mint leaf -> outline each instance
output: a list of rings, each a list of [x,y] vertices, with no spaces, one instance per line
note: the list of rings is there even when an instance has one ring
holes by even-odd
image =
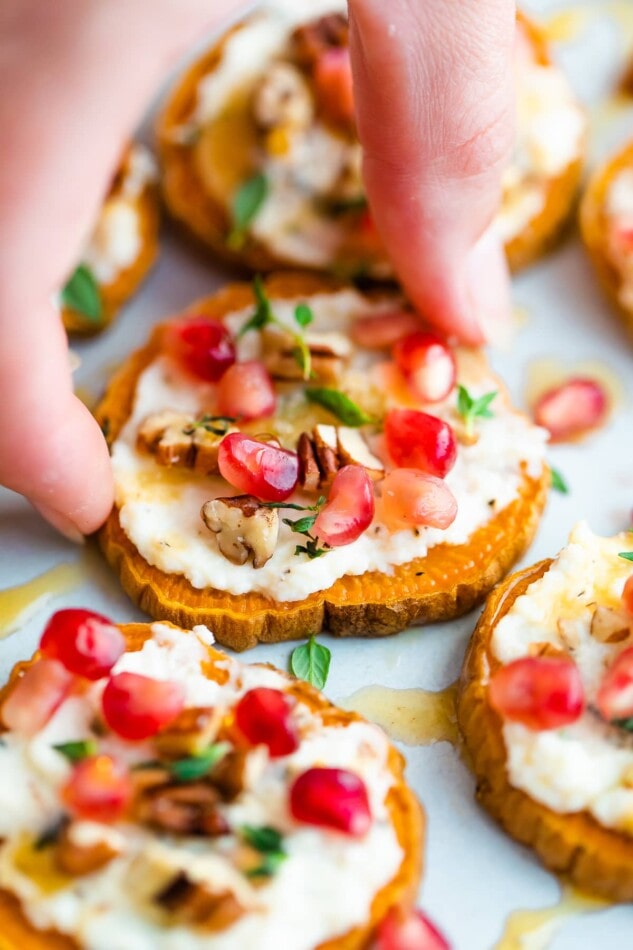
[[[295,648],[291,655],[290,664],[292,673],[298,678],[304,680],[320,690],[324,687],[328,676],[331,660],[331,651],[322,644],[318,643],[313,635],[307,642]]]
[[[240,834],[245,843],[259,852],[263,855],[262,862],[257,866],[246,871],[246,876],[252,878],[273,876],[287,857],[283,842],[283,835],[276,829],[269,826],[255,826],[245,825],[240,828]]]
[[[457,412],[464,419],[467,434],[471,435],[473,431],[475,418],[492,418],[493,414],[489,407],[492,402],[498,395],[497,391],[490,392],[478,398],[473,398],[464,386],[458,384],[457,407]]]
[[[306,397],[309,401],[320,405],[332,413],[346,426],[357,427],[376,421],[364,411],[345,394],[339,390],[323,387],[314,387],[305,389]]]
[[[86,264],[80,264],[69,278],[61,291],[60,297],[62,305],[79,313],[92,321],[97,321],[101,318],[103,311],[101,293],[99,286],[92,272]]]
[[[550,467],[552,488],[562,494],[569,494],[569,488],[564,478],[560,472],[553,467]]]
[[[633,561],[633,552],[620,552],[618,556],[628,561]]]
[[[197,755],[180,759],[170,763],[169,768],[172,775],[177,781],[184,782],[194,781],[204,776],[226,755],[230,748],[229,743],[221,742],[212,745]]]
[[[256,307],[252,316],[242,325],[237,334],[238,340],[247,332],[251,330],[260,330],[268,324],[276,322],[269,299],[266,294],[261,276],[257,274],[253,281],[253,292],[256,303]]]
[[[71,762],[76,762],[88,757],[96,754],[97,750],[97,743],[93,738],[86,740],[78,740],[54,745],[53,748],[66,758]]]
[[[633,717],[622,719],[612,721],[612,724],[616,726],[629,732],[633,732]]]
[[[283,523],[290,527],[293,532],[301,534],[308,534],[314,525],[317,515],[313,514],[296,520],[286,519],[282,519]]]
[[[242,183],[233,196],[231,204],[232,227],[227,238],[227,245],[234,250],[239,250],[245,242],[247,229],[258,213],[268,194],[269,187],[267,178],[263,173],[259,173]]]
[[[309,326],[313,322],[314,318],[312,310],[307,303],[301,303],[296,306],[294,313],[294,317],[297,324],[302,328]]]

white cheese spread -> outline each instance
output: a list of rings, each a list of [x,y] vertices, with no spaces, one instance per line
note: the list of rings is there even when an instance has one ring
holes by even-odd
[[[493,654],[504,664],[528,655],[531,643],[548,642],[567,649],[558,626],[559,620],[573,621],[576,645],[568,648],[581,675],[588,706],[579,721],[560,729],[537,732],[517,723],[505,723],[503,727],[509,781],[534,799],[561,813],[587,811],[604,825],[633,833],[633,737],[604,723],[592,709],[603,674],[626,643],[612,644],[598,642],[590,633],[591,618],[596,604],[608,607],[620,607],[623,584],[632,572],[630,563],[619,557],[619,552],[631,549],[630,534],[605,539],[595,536],[583,522],[572,531],[569,542],[540,580],[534,582],[497,624],[491,644]]]
[[[29,919],[40,929],[52,927],[72,936],[88,950],[156,950],[236,950],[253,945],[262,950],[308,950],[368,920],[373,896],[394,877],[404,856],[388,816],[385,799],[394,779],[388,767],[389,744],[380,729],[363,721],[344,727],[324,726],[320,716],[301,703],[294,709],[302,740],[296,752],[282,759],[270,759],[262,746],[250,753],[258,759],[257,777],[234,802],[221,806],[230,827],[271,825],[283,833],[288,857],[266,886],[254,886],[226,856],[231,840],[159,836],[142,826],[122,822],[113,827],[90,821],[73,825],[73,841],[85,845],[105,841],[118,853],[104,868],[83,876],[58,880],[48,887],[26,872],[17,857],[26,835],[30,840],[47,829],[59,814],[58,792],[71,767],[51,745],[88,737],[103,684],[96,684],[80,695],[65,701],[42,732],[30,740],[6,733],[0,746],[0,837],[0,885],[18,896]],[[123,654],[112,672],[130,671],[179,682],[186,688],[187,705],[231,706],[245,691],[256,686],[288,687],[288,679],[266,667],[244,666],[228,657],[219,663],[230,675],[223,686],[205,677],[200,665],[209,659],[201,628],[189,633],[156,623],[141,651]],[[315,765],[347,768],[361,776],[368,790],[373,820],[366,837],[355,839],[294,823],[287,806],[288,785],[294,776]],[[151,909],[151,879],[157,868],[173,877],[182,869],[191,880],[231,888],[247,912],[226,930],[209,934],[180,925],[164,927]],[[126,746],[137,761],[149,758],[147,747],[106,738],[100,742],[105,752],[109,741],[118,756]]]
[[[339,577],[374,571],[392,575],[394,566],[425,556],[430,548],[440,543],[465,544],[473,533],[516,498],[525,471],[535,477],[542,472],[546,434],[512,409],[503,392],[493,401],[494,417],[478,421],[479,438],[474,445],[459,445],[456,464],[445,479],[458,502],[458,517],[447,530],[428,528],[390,532],[377,520],[353,544],[336,548],[316,560],[294,554],[298,536],[282,523],[273,557],[261,568],[230,563],[218,550],[216,538],[205,528],[200,516],[201,505],[211,498],[236,493],[221,479],[196,476],[193,472],[161,468],[151,456],[136,450],[137,427],[150,415],[165,409],[189,412],[213,411],[213,386],[197,384],[182,374],[168,357],[159,357],[140,375],[131,415],[112,447],[112,461],[121,526],[144,559],[167,573],[183,574],[195,588],[212,587],[238,594],[256,590],[279,601],[294,601],[331,586]],[[357,349],[340,387],[364,406],[371,397],[379,401],[381,410],[396,407],[425,409],[457,426],[456,393],[428,408],[414,401],[403,385],[394,385],[387,379],[384,359]],[[310,330],[346,332],[356,316],[393,308],[393,302],[371,304],[360,294],[351,290],[309,298],[314,320]],[[300,413],[308,411],[299,392],[279,401],[278,418],[261,420],[261,431],[274,431],[293,450],[300,432],[313,426]],[[498,388],[498,383],[471,353],[458,352],[458,380],[476,397]],[[254,332],[246,334],[239,343],[238,358],[249,359],[259,355],[260,335]],[[273,301],[275,315],[290,326],[297,300]],[[235,332],[251,314],[250,309],[228,316],[228,326]]]

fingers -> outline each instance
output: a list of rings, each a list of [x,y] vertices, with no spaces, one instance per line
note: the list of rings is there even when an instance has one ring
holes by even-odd
[[[515,9],[512,0],[390,0],[349,0],[357,120],[364,151],[365,183],[375,219],[403,285],[420,312],[439,328],[472,344],[494,335],[510,313],[507,270],[502,248],[488,228],[499,205],[501,176],[512,147],[514,106],[512,56],[515,28]]]

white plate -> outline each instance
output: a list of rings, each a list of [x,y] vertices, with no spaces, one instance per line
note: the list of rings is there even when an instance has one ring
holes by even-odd
[[[512,352],[495,353],[492,358],[519,403],[523,401],[527,368],[544,357],[556,358],[572,368],[582,361],[598,361],[608,367],[621,384],[623,396],[611,424],[583,445],[559,447],[551,451],[552,463],[563,472],[571,488],[569,496],[553,495],[535,543],[524,562],[528,563],[557,552],[575,520],[587,518],[595,531],[610,534],[629,524],[633,500],[633,464],[631,460],[631,383],[633,352],[598,289],[577,238],[572,236],[555,254],[515,280],[516,303],[528,316],[518,329]],[[459,950],[491,950],[500,938],[508,915],[517,908],[541,908],[557,903],[559,882],[542,869],[531,853],[508,839],[473,801],[473,779],[450,744],[442,743],[429,747],[402,747],[408,759],[408,777],[424,803],[429,821],[422,903]],[[336,702],[368,683],[403,688],[439,689],[456,679],[476,613],[454,623],[412,630],[386,641],[326,640],[334,655],[326,694]],[[98,395],[115,366],[132,348],[144,341],[153,322],[219,286],[226,277],[166,229],[159,264],[138,296],[102,338],[73,345],[83,361],[75,376],[82,391]],[[633,108],[626,113],[604,107],[604,100],[623,68],[625,51],[633,49],[633,1],[584,0],[566,25],[575,35],[558,50],[579,93],[590,109],[593,129],[592,160],[606,153],[633,132]],[[21,583],[59,562],[78,560],[78,550],[56,537],[16,495],[0,490],[0,585],[7,587]],[[511,950],[539,950],[547,944],[556,950],[615,950],[632,944],[633,909],[613,908],[589,915],[556,919],[522,942],[503,944]],[[121,621],[143,618],[122,593],[107,567],[94,554],[81,556],[83,585],[59,597],[55,605],[85,605],[101,610]],[[50,605],[41,605],[37,613],[14,635],[0,643],[0,678],[4,678],[13,664],[33,651]],[[281,645],[254,649],[245,659],[271,661],[286,667],[291,647]],[[567,1],[531,0],[528,10],[550,17],[572,7]]]

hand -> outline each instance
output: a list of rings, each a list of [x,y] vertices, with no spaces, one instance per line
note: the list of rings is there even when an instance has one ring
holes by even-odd
[[[50,299],[75,264],[124,145],[149,98],[182,49],[205,30],[246,6],[238,0],[153,0],[150,16],[146,0],[114,0],[86,5],[85,1],[4,0],[0,38],[0,87],[12,92],[0,98],[0,120],[5,144],[0,161],[0,385],[4,402],[0,441],[0,483],[23,494],[61,532],[74,539],[97,528],[109,514],[114,493],[106,445],[94,420],[72,391],[65,334]],[[501,319],[508,305],[505,266],[500,248],[483,235],[498,203],[500,172],[511,144],[512,93],[510,60],[514,25],[512,0],[390,0],[350,0],[353,60],[360,133],[365,149],[365,176],[373,212],[407,292],[426,318],[468,342],[481,342],[485,334],[480,319]]]

